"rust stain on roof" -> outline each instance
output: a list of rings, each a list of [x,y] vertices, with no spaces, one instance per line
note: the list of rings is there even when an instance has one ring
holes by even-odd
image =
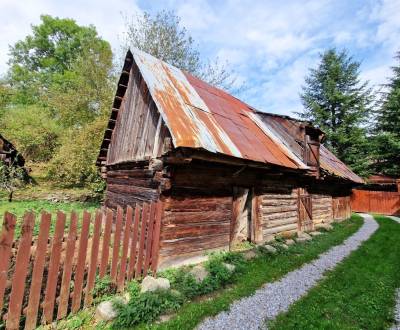
[[[145,53],[135,50],[132,55],[147,84],[151,94],[171,133],[175,147],[183,147],[203,149],[212,152],[296,169],[305,167],[295,159],[292,154],[280,146],[258,126],[251,115],[256,113],[248,105],[228,94],[203,82],[192,76]]]
[[[261,119],[258,112],[245,103],[225,92],[208,84],[201,80],[181,70],[138,50],[132,50],[133,58],[142,75],[162,117],[170,131],[173,141],[174,147],[184,147],[205,150],[211,152],[294,169],[308,169],[297,152],[295,138],[287,138],[288,132],[282,135],[281,128],[288,130],[286,126],[291,124],[289,119],[282,118],[270,124]],[[357,182],[364,182],[323,146],[321,146],[320,160],[322,168],[335,175]]]

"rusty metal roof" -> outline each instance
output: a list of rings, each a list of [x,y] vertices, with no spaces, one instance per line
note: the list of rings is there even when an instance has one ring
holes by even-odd
[[[128,73],[134,60],[164,121],[170,132],[175,148],[181,147],[205,150],[210,152],[263,163],[276,165],[292,169],[305,170],[309,168],[304,164],[294,132],[299,126],[298,124],[309,126],[309,122],[303,122],[289,117],[265,113],[261,113],[250,106],[229,94],[177,68],[136,49],[132,52],[128,51],[124,66],[123,73]],[[329,151],[321,145],[320,160],[321,166],[325,171],[342,178],[361,183],[363,180],[355,174]],[[110,141],[110,131],[114,127],[116,118],[112,115],[103,142],[97,163],[100,165],[107,155],[108,145]],[[119,107],[121,97],[115,99],[113,109]],[[125,90],[116,92],[123,95]],[[265,121],[265,115],[271,119]]]
[[[301,136],[301,130],[307,126],[310,126],[310,123],[302,121],[286,116],[281,116],[273,114],[258,112],[258,116],[261,118],[265,125],[279,137],[282,144],[285,144],[300,159],[302,158],[302,148],[298,141],[303,139]],[[320,157],[319,159],[321,168],[332,175],[359,183],[363,183],[363,180],[353,172],[331,152],[326,147],[322,145],[320,147]]]
[[[271,134],[267,134],[263,125],[259,121],[254,110],[242,101],[164,62],[138,50],[133,50],[133,57],[162,116],[172,135],[174,147],[185,147],[206,150],[210,152],[296,169],[302,169],[306,168],[289,149],[277,141]]]

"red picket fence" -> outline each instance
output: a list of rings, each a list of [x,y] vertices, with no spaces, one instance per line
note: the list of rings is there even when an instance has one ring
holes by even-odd
[[[161,220],[163,207],[161,202],[145,203],[132,207],[128,206],[125,211],[119,206],[115,212],[110,209],[97,210],[94,217],[85,210],[81,222],[75,212],[71,212],[68,229],[66,230],[66,214],[58,211],[53,232],[51,233],[52,216],[45,212],[41,213],[38,236],[34,237],[33,232],[36,216],[31,212],[25,213],[20,239],[13,239],[16,225],[16,217],[10,213],[5,214],[0,240],[0,315],[5,322],[6,329],[34,329],[38,323],[46,324],[65,317],[69,312],[76,312],[83,306],[91,306],[96,276],[102,277],[109,275],[119,291],[123,290],[126,281],[146,275],[149,270],[156,271],[157,265]]]
[[[351,206],[353,211],[358,212],[367,212],[378,213],[388,215],[400,215],[400,192],[373,191],[361,190],[355,190],[355,188],[352,192],[351,201]]]

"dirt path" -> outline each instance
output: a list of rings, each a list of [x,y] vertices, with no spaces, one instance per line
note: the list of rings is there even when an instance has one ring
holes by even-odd
[[[215,317],[206,319],[198,328],[199,330],[216,329],[222,330],[247,329],[256,329],[265,328],[265,321],[273,319],[280,313],[287,311],[291,304],[295,302],[303,296],[322,279],[325,272],[332,269],[371,236],[380,227],[371,215],[361,214],[364,219],[364,224],[358,231],[347,239],[341,244],[332,248],[323,254],[317,259],[288,274],[280,280],[275,282],[266,284],[253,295],[242,299],[232,304],[229,311],[220,313]]]

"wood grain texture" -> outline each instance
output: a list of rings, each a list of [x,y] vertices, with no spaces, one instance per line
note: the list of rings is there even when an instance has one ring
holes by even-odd
[[[38,311],[41,295],[41,290],[43,278],[43,273],[45,264],[51,220],[51,214],[42,211],[39,232],[40,234],[38,238],[36,249],[35,259],[33,267],[32,277],[31,284],[29,292],[29,299],[27,309],[25,324],[25,329],[28,330],[35,329],[37,323]]]
[[[51,254],[50,258],[48,275],[47,279],[43,311],[43,315],[42,318],[44,323],[51,323],[53,319],[56,292],[58,279],[62,245],[63,240],[66,217],[64,213],[58,211],[57,217],[53,240],[52,241]]]
[[[15,269],[15,273],[19,276],[14,276],[12,280],[11,292],[7,315],[6,329],[19,329],[19,325],[21,314],[27,274],[30,257],[30,253],[32,241],[32,236],[35,218],[33,213],[30,212],[25,214],[21,233],[21,237],[16,258]]]
[[[4,215],[4,217],[0,239],[0,316],[3,308],[4,300],[4,295],[7,281],[8,269],[10,261],[12,244],[13,242],[15,228],[16,222],[16,216],[10,213],[6,212]]]
[[[67,240],[65,259],[63,266],[63,274],[62,278],[60,295],[59,300],[57,315],[57,319],[61,319],[65,317],[67,313],[70,294],[70,284],[72,273],[74,254],[75,256],[75,248],[77,236],[77,215],[74,211],[72,214],[71,212],[70,225],[69,232]]]

